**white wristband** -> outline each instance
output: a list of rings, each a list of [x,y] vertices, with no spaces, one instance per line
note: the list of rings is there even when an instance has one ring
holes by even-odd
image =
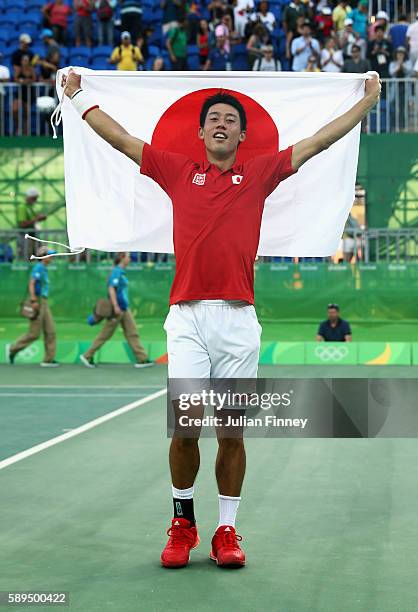
[[[81,89],[78,89],[73,95],[70,99],[72,105],[81,117],[84,119],[89,111],[100,107],[91,98],[88,93]]]

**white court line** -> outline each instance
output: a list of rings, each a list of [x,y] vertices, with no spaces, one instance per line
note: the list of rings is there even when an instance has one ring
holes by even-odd
[[[0,397],[21,397],[34,398],[39,397],[44,398],[48,398],[52,397],[58,400],[63,397],[67,397],[76,398],[82,397],[86,398],[91,397],[103,398],[134,397],[140,395],[139,393],[122,393],[118,394],[100,393],[56,393],[2,393],[0,390]]]
[[[62,389],[60,388],[67,389],[114,389],[118,388],[125,389],[160,389],[162,385],[140,385],[124,386],[126,385],[119,386],[115,384],[113,385],[33,385],[29,384],[21,385],[6,385],[0,384],[0,389],[9,389],[7,388],[16,389],[37,389],[35,388],[44,389]]]
[[[0,470],[53,446],[78,435],[112,419],[128,412],[138,407],[154,400],[166,394],[167,389],[162,389],[146,397],[131,403],[86,423],[79,427],[14,455],[5,459],[0,462]]]

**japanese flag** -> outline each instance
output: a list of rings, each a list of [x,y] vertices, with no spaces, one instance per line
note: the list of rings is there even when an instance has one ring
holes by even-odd
[[[96,103],[131,134],[159,148],[185,154],[195,161],[205,160],[203,144],[197,137],[200,109],[204,99],[222,89],[237,96],[245,108],[248,120],[246,141],[239,147],[237,161],[282,149],[312,135],[322,127],[351,108],[364,94],[365,75],[324,73],[170,72],[138,72],[92,71],[75,68],[82,76],[82,86]],[[71,248],[85,247],[109,251],[125,251],[173,252],[171,201],[162,189],[149,178],[140,174],[139,167],[100,138],[75,111],[66,98],[62,106],[68,235]],[[303,165],[299,172],[281,183],[266,200],[258,254],[282,256],[328,256],[335,253],[348,215],[353,203],[359,144],[360,129],[360,124],[342,139]],[[61,96],[60,81],[65,69],[57,75],[57,92]],[[242,177],[234,175],[237,185]]]

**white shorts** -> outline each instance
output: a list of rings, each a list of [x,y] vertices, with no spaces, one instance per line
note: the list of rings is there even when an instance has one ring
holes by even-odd
[[[243,301],[199,300],[172,305],[164,325],[167,336],[168,362],[168,378],[256,378],[258,366],[261,330],[254,307]]]

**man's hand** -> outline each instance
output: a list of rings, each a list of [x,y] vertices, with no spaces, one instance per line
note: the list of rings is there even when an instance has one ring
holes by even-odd
[[[365,80],[365,98],[370,101],[370,109],[374,107],[378,101],[380,97],[381,87],[381,83],[379,75],[377,72],[369,72],[367,73],[371,78]]]
[[[47,215],[43,214],[38,214],[37,216],[36,214],[35,220],[38,221],[43,221],[47,219]]]
[[[121,309],[120,309],[119,305],[115,305],[113,306],[114,314],[117,316],[115,317],[119,317],[122,313]]]
[[[81,88],[81,75],[78,75],[71,67],[67,76],[63,75],[61,85],[64,89],[64,94],[71,98],[74,93]]]

